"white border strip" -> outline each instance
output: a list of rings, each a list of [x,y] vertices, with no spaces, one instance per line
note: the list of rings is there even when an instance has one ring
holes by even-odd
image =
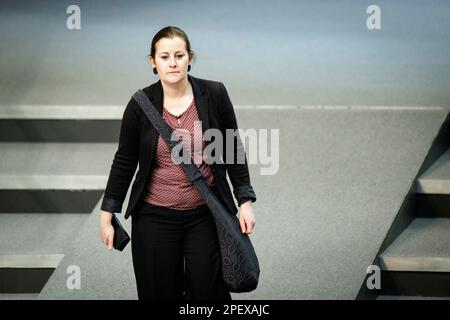
[[[9,255],[0,255],[0,268],[57,268],[64,256],[64,254],[43,254],[39,255],[15,254],[11,254]]]
[[[367,106],[356,106],[334,105],[304,105],[300,106],[290,105],[237,105],[233,108],[243,110],[247,109],[258,110],[352,110],[375,111],[437,111],[450,110],[450,107],[432,106]]]
[[[54,119],[63,120],[114,120],[121,119],[125,110],[125,106],[109,105],[110,106],[88,105],[79,106],[69,105],[60,106],[54,105],[49,106],[37,105],[21,105],[17,106],[0,107],[0,119],[35,119],[50,120]]]
[[[436,106],[350,106],[351,110],[364,110],[395,111],[399,110],[402,111],[406,110],[411,111],[439,111],[444,110],[449,108],[442,107]]]
[[[53,175],[0,175],[0,188],[3,190],[71,190],[77,191],[90,190],[104,190],[108,177],[103,175]]]
[[[19,105],[15,106],[0,106],[0,119],[13,119],[58,120],[121,120],[126,106],[112,105],[59,105],[61,106],[53,105],[48,106],[42,105]],[[303,105],[299,106],[293,105],[234,105],[235,110],[256,110],[260,111],[269,110],[334,110],[343,111],[347,110],[370,111],[436,111],[449,110],[449,107],[435,106],[368,106],[320,105]]]

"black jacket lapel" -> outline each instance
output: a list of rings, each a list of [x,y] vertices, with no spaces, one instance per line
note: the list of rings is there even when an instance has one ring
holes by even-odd
[[[188,75],[188,78],[191,83],[193,90],[196,107],[199,118],[202,122],[202,129],[203,133],[208,129],[210,125],[209,120],[209,109],[207,96],[204,88],[202,84],[194,77]]]

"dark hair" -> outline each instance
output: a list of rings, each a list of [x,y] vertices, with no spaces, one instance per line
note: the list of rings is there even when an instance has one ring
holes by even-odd
[[[156,44],[160,39],[165,38],[173,38],[178,36],[184,40],[186,44],[186,49],[188,53],[189,54],[193,54],[195,53],[191,50],[190,43],[188,37],[185,32],[181,29],[177,27],[173,26],[168,26],[158,31],[153,38],[151,45],[151,51],[149,55],[147,56],[154,58],[155,58],[156,48]]]

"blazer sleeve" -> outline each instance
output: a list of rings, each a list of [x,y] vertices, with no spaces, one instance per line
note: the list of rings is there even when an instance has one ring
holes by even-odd
[[[233,187],[233,192],[239,206],[248,200],[256,201],[256,194],[251,184],[246,154],[245,153],[245,149],[239,136],[239,133],[233,136],[233,141],[227,141],[226,129],[238,130],[237,121],[232,103],[230,99],[227,91],[223,83],[220,83],[220,87],[219,108],[221,115],[223,126],[224,142],[223,157],[228,174]],[[227,145],[230,144],[233,143],[233,155],[226,155]]]
[[[122,211],[122,206],[128,189],[136,169],[139,155],[139,133],[137,105],[133,98],[131,99],[125,108],[122,119],[121,124],[118,147],[111,166],[110,172],[101,207],[102,210],[114,213],[118,213]]]

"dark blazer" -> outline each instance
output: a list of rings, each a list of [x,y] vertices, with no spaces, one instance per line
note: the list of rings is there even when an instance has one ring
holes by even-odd
[[[113,160],[101,207],[105,211],[118,213],[122,211],[122,205],[138,163],[139,169],[133,184],[127,209],[125,215],[126,219],[130,216],[138,203],[145,195],[154,164],[159,134],[146,117],[135,100],[131,98],[125,109],[122,119],[118,147]],[[196,108],[201,121],[203,132],[210,128],[217,128],[223,133],[224,148],[216,151],[221,152],[221,162],[210,164],[214,177],[216,190],[220,201],[234,214],[238,213],[236,208],[226,176],[227,172],[233,187],[233,192],[239,206],[249,199],[256,201],[256,196],[250,182],[247,159],[244,164],[235,163],[226,163],[226,129],[238,129],[233,106],[223,83],[215,81],[201,79],[188,75],[188,79],[192,85]],[[159,81],[143,89],[145,93],[162,115],[163,108],[163,89],[160,79]],[[235,151],[242,143],[240,139],[235,138]]]

